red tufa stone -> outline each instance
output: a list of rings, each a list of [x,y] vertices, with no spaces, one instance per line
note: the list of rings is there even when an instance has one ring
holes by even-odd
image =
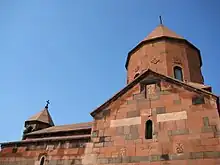
[[[193,160],[186,158],[188,160],[173,160],[161,161],[159,156],[164,155],[168,156],[183,153],[198,153],[208,151],[216,151],[220,152],[219,138],[216,137],[218,133],[216,128],[220,128],[220,124],[216,102],[216,96],[212,93],[205,91],[200,87],[204,86],[201,71],[201,61],[199,51],[184,39],[176,38],[160,38],[156,35],[153,42],[144,41],[143,45],[130,52],[129,62],[127,65],[128,80],[129,84],[110,99],[91,113],[94,118],[94,122],[81,127],[72,129],[68,126],[68,131],[66,126],[60,126],[66,129],[58,130],[56,135],[52,132],[44,138],[42,133],[37,137],[28,137],[25,141],[21,141],[13,143],[3,144],[4,147],[0,153],[0,162],[8,160],[13,161],[17,158],[39,160],[42,155],[45,155],[48,161],[52,160],[73,159],[80,162],[82,158],[89,159],[104,158],[109,161],[111,157],[117,158],[125,156],[140,159],[141,157],[154,156],[155,161],[137,162],[120,163],[123,164],[144,165],[148,163],[152,165],[172,165],[176,164],[181,165],[190,163],[203,165],[204,164],[214,165],[216,157],[213,155],[207,160]],[[183,70],[183,74],[184,80],[191,81],[191,84],[197,84],[198,87],[192,87],[189,83],[183,82],[173,79],[173,67],[179,65]],[[146,120],[152,120],[153,124],[152,129],[153,139],[145,139],[146,130]],[[56,145],[51,149],[46,148],[40,149],[25,150],[29,144],[38,145],[38,142],[46,145]],[[205,104],[197,105],[192,105],[192,96],[205,95]],[[142,84],[155,79],[163,80],[161,82],[157,82],[160,87],[160,91],[154,90],[154,85]],[[175,116],[169,117],[168,115],[186,110],[187,115],[186,119],[175,118]],[[134,117],[140,117],[141,123],[126,123],[120,119],[130,118]],[[121,128],[118,128],[111,125],[111,120],[121,120]],[[17,153],[11,153],[14,145],[19,143]],[[163,122],[157,120],[159,115],[165,115]],[[97,131],[92,138],[89,131]],[[135,72],[140,72],[140,75],[134,79]],[[61,127],[55,127],[46,129],[50,131]],[[108,114],[103,113],[103,110],[109,110]],[[148,93],[150,92],[154,93],[154,97]],[[74,146],[75,142],[81,145]],[[46,132],[43,128],[44,136]],[[88,145],[83,145],[87,141]],[[20,143],[24,146],[19,147]],[[145,70],[148,68],[152,70]]]

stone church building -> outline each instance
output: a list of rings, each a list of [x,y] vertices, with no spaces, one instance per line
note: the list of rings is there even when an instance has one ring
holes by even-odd
[[[127,71],[127,85],[99,107],[91,112],[93,119],[91,122],[65,125],[55,125],[48,110],[48,103],[42,111],[26,120],[24,124],[25,128],[22,139],[17,141],[1,143],[0,160],[0,165],[197,165],[213,165],[220,164],[220,142],[219,97],[212,92],[212,87],[204,84],[204,79],[201,71],[202,61],[200,50],[191,43],[162,24],[160,24],[143,40],[136,45],[128,54],[125,66]]]

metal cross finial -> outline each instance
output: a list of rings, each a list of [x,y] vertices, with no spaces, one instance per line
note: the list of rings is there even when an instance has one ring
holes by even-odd
[[[47,103],[45,107],[46,108],[48,108],[48,106],[50,103],[48,99],[46,102]]]
[[[163,26],[162,16],[159,16],[161,26],[162,24]]]

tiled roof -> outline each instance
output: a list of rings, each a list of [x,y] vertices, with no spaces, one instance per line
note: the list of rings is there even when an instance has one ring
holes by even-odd
[[[49,109],[45,107],[42,111],[33,116],[29,118],[26,122],[31,121],[38,121],[49,124],[49,125],[54,126],[54,124],[50,114],[48,110]]]
[[[157,38],[162,37],[168,37],[180,39],[184,39],[184,38],[180,36],[166,27],[167,26],[161,25],[157,26],[144,40],[144,41]]]
[[[88,122],[84,123],[79,123],[75,124],[63,125],[55,126],[51,127],[36,131],[26,134],[26,136],[31,135],[43,134],[50,133],[62,132],[66,132],[75,130],[90,129],[92,126],[92,122]]]

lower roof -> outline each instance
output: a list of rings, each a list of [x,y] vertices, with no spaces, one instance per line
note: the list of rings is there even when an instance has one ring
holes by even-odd
[[[1,145],[18,144],[37,142],[44,141],[60,141],[64,140],[79,139],[90,138],[91,135],[89,134],[76,135],[66,136],[47,137],[39,138],[28,138],[29,135],[37,135],[46,134],[62,132],[68,132],[73,131],[84,130],[91,129],[92,127],[92,123],[94,122],[86,122],[84,123],[71,124],[65,125],[54,126],[37,131],[35,131],[24,135],[27,137],[25,140],[9,142],[0,143]]]
[[[4,146],[5,145],[9,145],[24,144],[36,142],[49,141],[63,141],[68,140],[83,139],[87,139],[91,137],[91,135],[90,134],[86,134],[84,135],[75,135],[71,136],[55,137],[47,137],[43,138],[29,139],[18,141],[9,142],[1,143],[0,144]]]
[[[54,126],[40,130],[29,133],[24,136],[32,135],[47,134],[52,133],[65,132],[74,131],[78,130],[91,129],[92,125],[93,122],[87,122],[83,123],[71,124],[66,125],[62,125]]]

